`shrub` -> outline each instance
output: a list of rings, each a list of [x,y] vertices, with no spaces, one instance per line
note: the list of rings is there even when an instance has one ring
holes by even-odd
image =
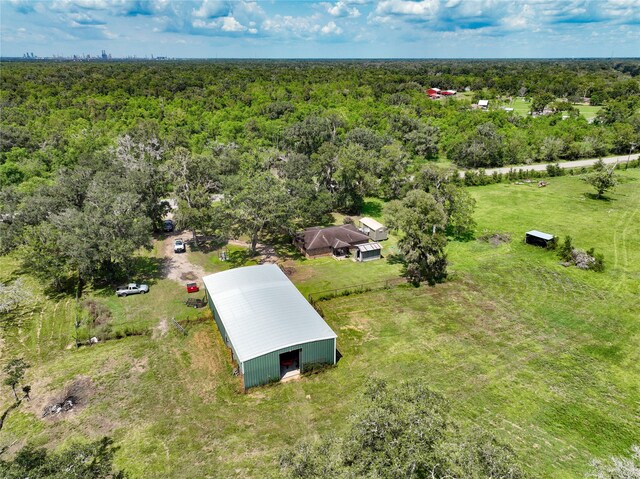
[[[568,234],[565,238],[563,243],[559,247],[557,252],[558,256],[562,261],[567,262],[572,262],[573,260],[572,252],[573,252],[572,238]]]
[[[95,300],[91,299],[86,299],[83,303],[89,314],[91,321],[91,326],[99,326],[108,323],[112,318],[111,312],[108,307],[101,303]]]
[[[588,268],[590,270],[597,272],[604,272],[604,255],[600,253],[594,253],[594,248],[590,248],[586,253],[588,255],[593,259]]]
[[[560,176],[564,175],[564,169],[562,168],[557,164],[551,164],[547,165],[546,171],[549,177],[553,177]]]

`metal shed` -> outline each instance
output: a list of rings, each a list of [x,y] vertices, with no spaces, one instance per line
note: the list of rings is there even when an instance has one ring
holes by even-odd
[[[368,217],[364,217],[359,220],[361,227],[361,231],[374,241],[381,241],[387,239],[388,235],[387,228],[383,225],[374,219]]]
[[[356,261],[363,262],[369,261],[376,260],[381,258],[381,253],[382,247],[378,242],[366,243],[368,244],[357,245],[355,248],[354,257]]]
[[[556,241],[555,237],[553,235],[535,230],[532,230],[525,233],[525,243],[529,244],[543,247],[548,248],[554,246]]]
[[[210,307],[222,338],[229,347],[241,373],[245,389],[278,380],[286,376],[300,372],[314,364],[336,364],[336,334],[276,265],[268,264],[233,269],[203,277]]]

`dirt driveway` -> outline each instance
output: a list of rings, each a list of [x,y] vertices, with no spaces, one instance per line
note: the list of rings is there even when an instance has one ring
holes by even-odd
[[[188,253],[174,253],[174,240],[178,238],[188,241],[191,237],[191,233],[186,231],[168,233],[167,237],[164,241],[164,256],[166,259],[163,271],[163,276],[167,278],[183,284],[190,282],[196,282],[202,287],[202,278],[205,274],[204,270],[200,266],[192,264],[188,259]]]

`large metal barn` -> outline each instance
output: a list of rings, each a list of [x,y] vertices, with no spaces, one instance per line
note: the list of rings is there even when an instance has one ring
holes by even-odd
[[[276,265],[268,264],[233,269],[203,277],[209,304],[222,337],[231,350],[233,358],[237,363],[245,389],[296,375],[318,364],[336,364],[336,334]]]

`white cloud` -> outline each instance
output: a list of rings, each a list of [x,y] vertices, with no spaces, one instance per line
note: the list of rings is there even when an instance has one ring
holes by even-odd
[[[340,35],[342,32],[342,30],[339,26],[338,27],[334,21],[331,21],[321,28],[321,33],[324,35]]]
[[[237,19],[232,16],[227,16],[209,20],[209,21],[197,18],[192,21],[192,26],[197,30],[208,30],[212,32],[237,33],[247,32],[251,34],[257,34],[257,29],[248,27],[239,22]]]
[[[331,3],[323,3],[322,5],[331,16],[338,17],[347,17],[356,18],[361,15],[360,11],[355,7],[351,7],[344,1],[339,1],[333,4]]]
[[[267,18],[262,24],[262,29],[267,32],[286,36],[289,35],[301,38],[308,38],[313,34],[318,33],[322,27],[318,22],[322,19],[318,13],[313,15],[304,17],[297,17],[286,15],[275,15],[271,18]]]
[[[438,0],[423,0],[419,1],[401,0],[383,0],[378,3],[375,10],[375,15],[409,15],[430,18],[435,17],[440,7]]]
[[[222,19],[221,30],[227,32],[241,32],[247,30],[247,27],[242,25],[233,17],[224,17]]]
[[[226,1],[216,0],[204,0],[198,9],[194,8],[192,12],[193,16],[199,18],[215,18],[225,16],[229,14],[229,6]]]

